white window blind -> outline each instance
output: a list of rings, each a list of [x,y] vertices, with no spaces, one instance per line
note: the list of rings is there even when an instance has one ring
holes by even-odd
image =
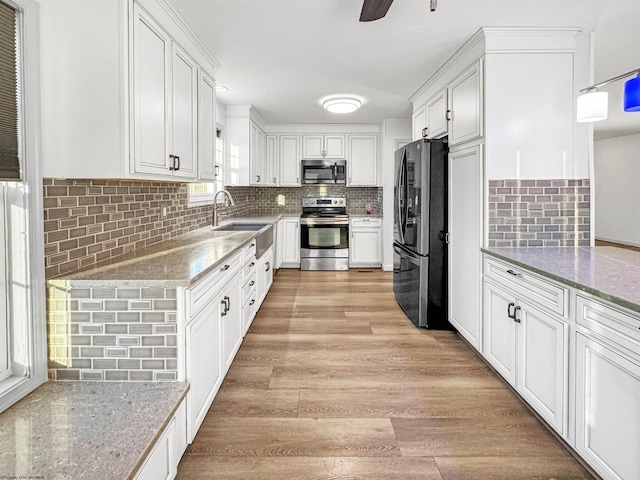
[[[19,157],[20,119],[20,106],[19,102],[20,94],[19,61],[17,36],[17,11],[10,6],[0,1],[0,180],[19,180],[21,176]]]

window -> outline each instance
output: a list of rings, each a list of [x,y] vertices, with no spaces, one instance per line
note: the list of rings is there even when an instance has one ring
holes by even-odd
[[[214,170],[215,180],[210,183],[194,183],[188,185],[188,200],[189,206],[195,206],[212,204],[216,192],[224,188],[223,172],[224,164],[224,142],[222,129],[219,126],[216,130],[215,151],[215,165]],[[223,199],[218,200],[223,202]]]
[[[0,68],[3,73],[0,77],[0,413],[46,381],[47,356],[46,341],[43,228],[41,201],[42,180],[40,175],[39,140],[39,59],[37,3],[32,0],[0,0]]]

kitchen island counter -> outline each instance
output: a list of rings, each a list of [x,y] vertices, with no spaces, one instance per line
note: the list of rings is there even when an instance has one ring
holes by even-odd
[[[486,253],[550,278],[567,284],[575,288],[620,305],[640,313],[640,252],[616,247],[600,246],[602,247],[576,247],[487,248],[482,251]]]

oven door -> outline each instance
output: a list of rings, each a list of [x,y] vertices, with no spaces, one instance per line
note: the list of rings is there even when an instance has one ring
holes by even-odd
[[[312,256],[332,256],[343,253],[346,249],[348,256],[349,238],[349,230],[348,219],[314,218],[302,218],[301,223],[301,255],[309,257]]]

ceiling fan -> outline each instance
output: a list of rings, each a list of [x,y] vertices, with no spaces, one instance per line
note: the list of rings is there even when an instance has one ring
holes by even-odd
[[[365,22],[374,21],[382,18],[385,16],[394,0],[364,0],[364,1],[359,22]],[[430,10],[435,11],[437,4],[437,0],[430,0]]]

